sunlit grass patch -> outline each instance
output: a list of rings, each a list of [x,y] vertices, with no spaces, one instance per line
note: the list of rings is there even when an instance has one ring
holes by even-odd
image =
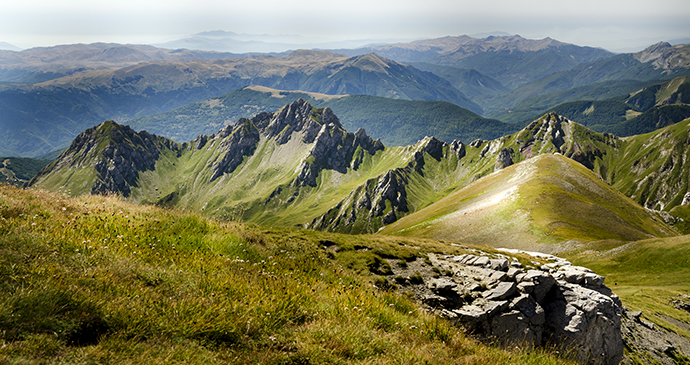
[[[0,339],[0,363],[18,364],[61,363],[118,363],[127,364],[224,363],[303,364],[336,363],[387,364],[400,363],[523,363],[552,364],[564,362],[543,351],[519,350],[511,352],[489,347],[469,338],[449,323],[420,311],[418,305],[405,296],[373,286],[388,261],[375,259],[416,260],[426,252],[462,253],[463,248],[436,241],[367,236],[350,236],[288,228],[268,228],[209,220],[193,213],[131,205],[116,197],[87,196],[76,198],[34,190],[23,190],[0,185]],[[336,253],[326,247],[340,247]]]

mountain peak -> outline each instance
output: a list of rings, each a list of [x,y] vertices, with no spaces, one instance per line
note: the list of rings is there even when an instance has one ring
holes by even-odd
[[[643,63],[651,62],[654,67],[658,69],[663,69],[665,73],[670,73],[677,69],[686,69],[690,68],[690,57],[687,56],[690,54],[690,45],[681,45],[673,46],[667,42],[660,42],[650,46],[640,52],[632,54],[634,58]]]
[[[179,150],[179,146],[173,141],[143,131],[138,133],[128,126],[124,126],[112,121],[106,121],[96,126],[85,130],[76,137],[68,149],[63,152],[55,161],[40,172],[28,185],[32,185],[41,180],[50,179],[53,171],[78,167],[74,173],[72,181],[63,181],[61,187],[76,193],[84,189],[93,194],[102,194],[112,192],[120,193],[124,196],[129,196],[132,188],[137,186],[138,172],[155,169],[156,162],[163,150]],[[94,179],[91,185],[75,183],[81,179]],[[93,167],[92,171],[84,167]],[[90,175],[95,174],[95,178]]]
[[[346,65],[354,66],[362,69],[363,70],[380,73],[388,73],[387,69],[389,68],[391,63],[397,63],[391,60],[386,59],[374,53],[370,53],[362,55],[355,56],[347,60]]]

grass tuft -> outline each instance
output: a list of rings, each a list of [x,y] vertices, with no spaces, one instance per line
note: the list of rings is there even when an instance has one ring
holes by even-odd
[[[213,221],[194,213],[128,204],[118,197],[85,196],[76,198],[38,190],[24,190],[0,184],[0,304],[0,364],[112,363],[185,364],[193,363],[214,364],[224,363],[281,364],[364,363],[368,364],[421,363],[455,364],[506,363],[558,364],[566,363],[542,350],[505,350],[489,347],[465,336],[459,329],[424,312],[410,298],[395,291],[393,281],[384,276],[391,268],[381,254],[404,261],[431,251],[457,253],[458,248],[432,241],[368,236],[348,236],[290,228],[270,228]]]

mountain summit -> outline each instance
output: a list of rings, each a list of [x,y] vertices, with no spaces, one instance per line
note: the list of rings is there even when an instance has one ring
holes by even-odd
[[[573,181],[557,176],[549,177],[543,192],[558,190],[566,193],[553,195],[558,207],[579,204],[592,190],[572,190],[576,185],[597,186],[597,191],[610,189],[601,178],[634,200],[614,194],[585,204],[583,212],[608,211],[613,222],[622,221],[620,233],[599,235],[596,222],[566,218],[574,227],[563,230],[549,223],[537,224],[545,235],[534,240],[553,243],[574,237],[569,232],[590,232],[579,237],[585,240],[611,238],[626,239],[677,234],[673,227],[650,221],[655,214],[629,215],[635,211],[645,212],[641,206],[667,211],[686,203],[687,169],[681,162],[688,152],[686,145],[688,121],[662,129],[657,134],[621,139],[609,134],[599,134],[555,114],[545,115],[517,133],[489,141],[476,140],[466,145],[459,141],[447,143],[430,136],[410,146],[387,147],[367,135],[365,131],[347,132],[330,108],[317,108],[300,99],[272,113],[260,113],[251,119],[243,118],[211,135],[201,135],[192,141],[183,144],[108,122],[83,132],[61,156],[32,180],[34,186],[64,190],[73,194],[114,192],[137,202],[190,208],[221,219],[237,219],[267,224],[298,225],[319,229],[350,233],[374,232],[410,214],[409,222],[439,207],[454,206],[449,199],[476,184],[487,185],[505,171],[531,171],[535,179],[545,174],[550,160],[572,172]],[[530,198],[522,209],[538,211],[546,206],[542,198]],[[641,142],[670,140],[667,152]],[[562,154],[564,158],[531,160],[542,154]],[[558,162],[567,157],[572,163]],[[518,169],[511,166],[526,164]],[[525,170],[524,166],[539,167]],[[612,201],[616,208],[607,207]]]

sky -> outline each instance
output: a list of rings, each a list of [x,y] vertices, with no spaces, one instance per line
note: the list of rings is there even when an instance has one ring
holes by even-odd
[[[616,52],[637,51],[656,42],[690,38],[690,0],[422,0],[241,0],[108,0],[23,0],[19,1],[3,0],[0,4],[0,40],[22,48],[78,43],[107,42],[138,44],[154,44],[181,38],[204,31],[223,30],[237,33],[298,35],[306,43],[364,39],[387,40],[409,40],[501,31],[533,39],[548,37],[577,45],[600,47]]]

